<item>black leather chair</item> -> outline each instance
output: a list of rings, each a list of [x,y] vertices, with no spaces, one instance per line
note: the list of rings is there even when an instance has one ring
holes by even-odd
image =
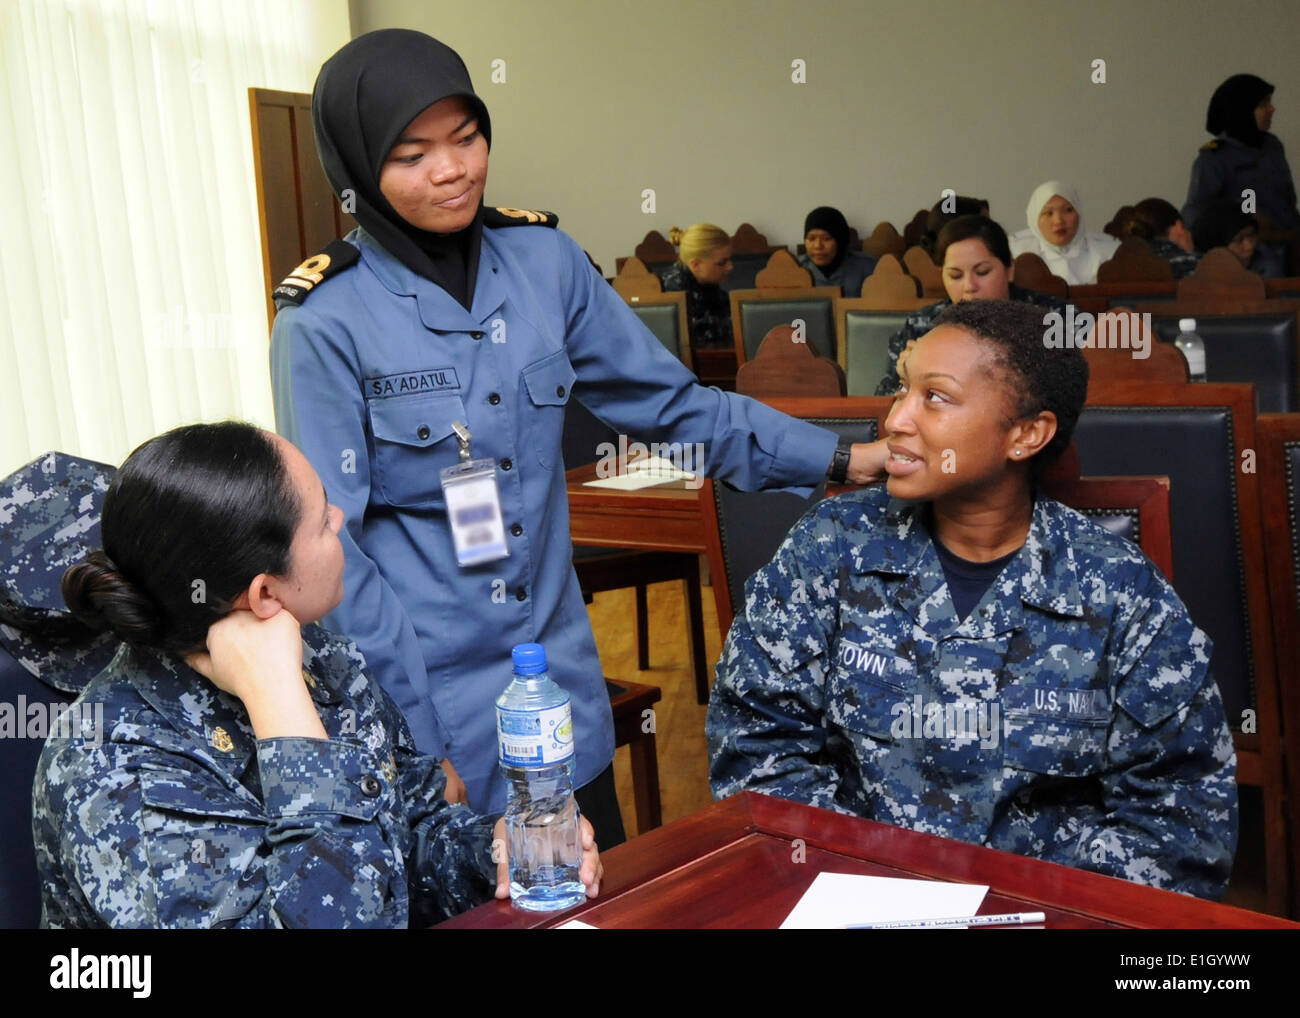
[[[45,742],[38,727],[29,723],[39,714],[47,724],[59,708],[75,699],[77,688],[108,664],[117,646],[109,637],[78,634],[75,628],[59,639],[31,635],[45,627],[67,621],[59,586],[64,570],[99,545],[99,510],[115,468],[58,453],[48,453],[0,481],[0,709],[14,711],[15,737],[0,738],[0,921],[0,928],[35,928],[40,922],[40,897],[31,831],[32,789],[36,763]]]
[[[1300,791],[1300,414],[1263,415],[1258,419],[1259,465],[1263,499],[1264,537],[1282,710],[1291,839],[1291,889],[1290,916],[1300,918],[1300,809],[1295,808]]]
[[[728,618],[720,601],[719,626],[724,640],[735,615],[744,609],[744,584],[751,575],[770,561],[788,532],[808,508],[825,496],[825,484],[820,484],[811,495],[805,498],[786,492],[743,492],[721,482],[713,482],[713,504],[726,572],[726,582],[731,614]],[[849,416],[847,409],[843,416],[805,416],[810,422],[829,429],[854,442],[868,442],[876,440],[878,425],[875,417]],[[772,400],[771,404],[788,411],[794,407],[782,401]],[[834,401],[819,399],[820,404]]]
[[[791,324],[797,319],[804,321],[806,341],[816,355],[837,361],[833,302],[839,291],[836,287],[783,290],[778,289],[731,291],[731,303],[738,364],[753,359],[761,342],[774,327]]]
[[[1255,459],[1254,394],[1249,386],[1221,384],[1151,386],[1136,382],[1094,386],[1074,434],[1083,475],[1166,475],[1170,478],[1174,585],[1196,624],[1214,640],[1211,670],[1220,689],[1238,753],[1238,781],[1263,788],[1265,832],[1271,855],[1267,862],[1270,908],[1284,908],[1286,877],[1280,718],[1267,585],[1260,564],[1265,560],[1257,474],[1243,466]]]
[[[886,373],[889,361],[889,340],[902,328],[911,311],[897,310],[837,310],[841,356],[849,396],[874,396],[879,383]]]
[[[632,298],[628,300],[629,307],[674,357],[678,358],[690,370],[694,371],[689,338],[686,293],[678,291],[651,297]]]
[[[1300,338],[1297,334],[1297,318],[1295,312],[1281,312],[1273,314],[1212,315],[1196,316],[1196,332],[1205,342],[1207,382],[1249,383],[1255,386],[1256,412],[1285,413],[1300,411]],[[1155,315],[1152,320],[1153,331],[1161,341],[1171,342],[1178,336],[1178,318]]]

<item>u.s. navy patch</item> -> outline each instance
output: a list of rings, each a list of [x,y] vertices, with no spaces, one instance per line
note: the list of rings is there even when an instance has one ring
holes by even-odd
[[[273,289],[272,297],[278,310],[288,305],[298,306],[303,302],[315,286],[332,276],[356,263],[359,258],[359,249],[343,240],[334,240],[319,252],[304,261]]]
[[[452,366],[438,368],[418,370],[383,376],[372,376],[363,378],[363,391],[366,399],[391,397],[423,392],[435,392],[460,389],[457,373]]]
[[[484,207],[483,226],[492,228],[527,225],[543,225],[554,228],[558,225],[558,215],[550,212],[504,207]]]

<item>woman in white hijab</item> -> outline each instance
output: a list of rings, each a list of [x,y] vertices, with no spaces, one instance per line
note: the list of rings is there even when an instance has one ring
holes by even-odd
[[[1052,273],[1075,285],[1096,283],[1098,266],[1113,255],[1119,245],[1118,240],[1101,233],[1087,232],[1082,229],[1077,192],[1074,188],[1059,181],[1051,180],[1040,185],[1032,194],[1027,207],[1028,229],[1017,232],[1009,239],[1013,257],[1028,252],[1039,255]]]

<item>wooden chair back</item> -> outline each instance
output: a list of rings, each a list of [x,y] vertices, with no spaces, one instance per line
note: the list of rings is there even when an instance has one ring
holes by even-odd
[[[933,260],[929,253],[919,246],[910,248],[904,253],[903,262],[907,272],[918,280],[921,286],[921,296],[932,301],[943,299],[947,294],[942,281],[942,270]]]
[[[867,302],[866,307],[882,310],[910,310],[934,302],[921,295],[921,283],[916,277],[907,273],[898,258],[891,254],[885,254],[880,257],[872,274],[864,281],[860,299]]]
[[[1014,258],[1014,282],[1018,285],[1042,293],[1065,298],[1068,293],[1068,283],[1063,279],[1053,274],[1040,256],[1032,252],[1026,252]]]
[[[1171,343],[1161,342],[1142,315],[1127,308],[1117,308],[1097,315],[1090,345],[1083,350],[1090,369],[1089,384],[1126,381],[1182,384],[1188,381],[1188,365],[1182,353]]]
[[[871,234],[862,244],[862,251],[878,259],[887,253],[901,259],[906,249],[903,239],[890,222],[881,222],[876,225]]]
[[[661,279],[647,267],[639,258],[635,256],[626,260],[612,283],[615,290],[626,300],[636,297],[650,297],[663,293]]]
[[[1165,282],[1174,280],[1172,266],[1157,254],[1145,240],[1135,237],[1124,238],[1110,259],[1098,266],[1097,283]]]
[[[736,392],[756,398],[779,397],[843,397],[846,391],[844,373],[836,362],[815,355],[806,341],[797,341],[794,329],[787,324],[771,329],[763,340],[754,358],[740,365],[736,378]]]
[[[758,273],[755,279],[757,289],[775,289],[808,288],[813,286],[812,275],[808,270],[799,265],[794,256],[784,249],[778,249],[770,257],[765,268]]]

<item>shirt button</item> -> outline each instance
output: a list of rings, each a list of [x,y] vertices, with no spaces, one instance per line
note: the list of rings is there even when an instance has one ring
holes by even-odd
[[[564,397],[566,390],[565,386],[557,386],[556,391],[556,395],[559,397]]]
[[[361,790],[366,797],[373,798],[378,797],[382,791],[382,786],[379,780],[372,775],[368,775],[362,779],[360,784]]]
[[[481,340],[484,336],[484,332],[480,331],[474,331],[470,333],[472,339],[476,340]]]
[[[525,588],[521,587],[516,589],[515,594],[517,600],[522,601],[526,600],[527,594]]]
[[[498,393],[493,392],[489,395],[488,400],[489,403],[494,406],[500,403],[500,397]]]
[[[501,467],[503,471],[508,471],[512,469],[513,464],[511,459],[506,458],[501,461]]]
[[[421,425],[417,430],[417,437],[421,440],[427,440],[431,434],[429,427],[425,425]]]
[[[511,534],[516,537],[522,535],[523,531],[522,525],[516,523],[511,526]]]

